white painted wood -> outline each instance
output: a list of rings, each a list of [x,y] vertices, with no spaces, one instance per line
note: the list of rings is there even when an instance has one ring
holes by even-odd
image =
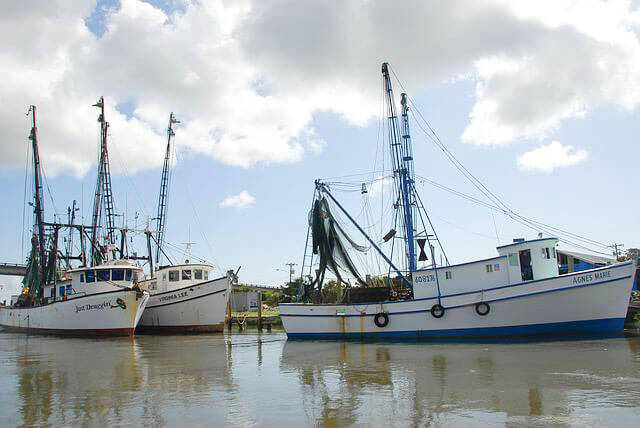
[[[446,330],[521,326],[624,318],[626,314],[636,266],[632,261],[543,280],[510,285],[498,282],[493,287],[508,286],[503,288],[482,291],[477,289],[470,293],[461,295],[449,295],[444,292],[440,303],[446,308],[445,315],[439,319],[434,318],[429,311],[438,299],[432,298],[370,304],[340,305],[280,304],[280,312],[284,327],[288,334],[337,334],[423,332],[434,332]],[[375,326],[373,315],[381,312],[388,313],[389,324],[382,328]],[[481,316],[476,313],[474,305],[479,302],[488,302],[491,308],[489,315]]]
[[[181,327],[195,331],[207,331],[207,325],[210,331],[221,329],[224,323],[232,282],[234,277],[231,271],[225,276],[220,278],[197,282],[193,281],[176,281],[174,287],[168,291],[150,290],[153,279],[148,279],[142,283],[142,287],[151,293],[150,301],[140,321],[140,328],[173,328],[176,332]]]

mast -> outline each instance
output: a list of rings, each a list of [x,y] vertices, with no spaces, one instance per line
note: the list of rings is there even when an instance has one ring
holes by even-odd
[[[73,250],[73,232],[74,232],[73,228],[69,228],[69,231],[67,239],[65,251],[66,253],[66,259],[67,267],[71,267],[69,258],[72,254]],[[72,207],[68,207],[68,216],[67,220],[69,224],[73,226],[75,223],[75,219],[76,211],[80,210],[76,206],[77,202],[73,199]]]
[[[382,63],[382,68],[386,97],[389,139],[394,175],[394,180],[398,197],[397,205],[401,210],[402,226],[404,233],[407,266],[410,273],[416,271],[415,232],[415,218],[414,211],[416,206],[412,191],[413,185],[413,159],[407,114],[408,109],[405,93],[402,98],[403,113],[403,126],[401,131],[398,121],[391,82],[388,69],[388,63]]]
[[[107,142],[109,123],[105,120],[104,103],[104,98],[100,97],[99,101],[92,106],[100,108],[100,114],[97,121],[101,123],[100,138],[100,153],[96,186],[95,190],[92,223],[91,253],[92,264],[95,265],[100,263],[102,257],[98,250],[98,230],[100,226],[102,215],[102,209],[104,204],[106,224],[106,242],[112,245],[115,241],[115,229],[113,200]]]
[[[171,113],[167,130],[168,137],[163,167],[158,203],[157,215],[156,219],[157,223],[156,234],[155,238],[156,244],[156,253],[155,258],[157,266],[159,266],[161,262],[162,250],[166,221],[170,171],[170,163],[171,143],[172,139],[175,135],[172,125],[178,122],[173,113]]]
[[[32,284],[29,288],[30,293],[40,290],[41,284],[45,281],[46,275],[45,240],[45,234],[43,217],[44,215],[44,210],[42,198],[42,178],[37,135],[36,116],[36,105],[31,105],[29,111],[32,116],[32,128],[29,138],[32,142],[32,146],[34,167],[34,211],[36,223],[35,228],[37,232],[36,240],[37,244],[37,250],[39,258],[40,283],[35,286]]]

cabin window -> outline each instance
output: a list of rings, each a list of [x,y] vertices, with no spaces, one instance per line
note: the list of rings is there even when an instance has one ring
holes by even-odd
[[[59,289],[59,294],[61,297],[65,295],[65,288],[64,286],[60,286]]]
[[[150,285],[150,289],[152,290],[156,290],[157,288],[157,283],[156,281],[152,281]]]
[[[198,280],[202,280],[203,276],[203,271],[200,269],[195,269],[194,272],[194,279]]]
[[[106,269],[102,269],[104,270],[98,270],[96,274],[97,274],[97,281],[110,281],[110,270]]]
[[[179,271],[175,270],[171,270],[173,271],[169,271],[169,281],[178,281],[179,279]]]
[[[452,279],[452,272],[450,271],[445,271],[445,279]]]
[[[209,272],[207,271],[203,271],[203,278],[204,280],[208,280],[209,274]]]
[[[86,271],[86,282],[89,283],[95,282],[95,271]]]
[[[166,277],[166,273],[163,273],[162,278],[162,279],[165,283],[167,278]]]
[[[124,279],[124,269],[113,269],[111,275],[111,279],[114,281],[123,281]]]
[[[182,280],[191,280],[192,275],[191,270],[182,270]]]
[[[55,299],[56,295],[56,289],[55,287],[51,287],[50,296],[51,298]]]
[[[542,255],[544,259],[550,259],[551,257],[551,253],[550,248],[546,247],[544,248],[542,248]]]
[[[130,269],[126,269],[125,273],[126,275],[125,279],[127,280],[125,281],[131,281],[132,279],[132,270]]]
[[[67,285],[66,288],[66,294],[69,295],[74,294],[73,291],[72,287],[71,285]]]
[[[486,267],[486,272],[489,273],[493,272],[493,265],[491,264],[487,264]]]
[[[84,282],[84,274],[80,274],[80,281],[81,283]]]
[[[555,247],[552,247],[552,257],[555,258],[557,257]]]
[[[516,253],[509,253],[508,257],[510,266],[518,266],[518,257]]]

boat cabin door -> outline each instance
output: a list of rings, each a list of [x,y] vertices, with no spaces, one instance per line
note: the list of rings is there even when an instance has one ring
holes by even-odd
[[[533,280],[533,272],[531,264],[531,250],[529,249],[519,251],[519,259],[521,271],[522,281],[529,281]]]

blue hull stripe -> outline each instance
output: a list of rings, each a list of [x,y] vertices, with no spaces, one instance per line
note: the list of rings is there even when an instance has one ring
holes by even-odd
[[[455,297],[459,296],[504,289],[509,288],[517,287],[534,283],[562,278],[569,278],[574,276],[578,276],[597,271],[603,271],[610,270],[627,266],[633,262],[629,261],[615,265],[597,268],[594,269],[567,274],[556,277],[542,279],[516,283],[502,286],[452,294],[446,295],[442,295],[441,298]],[[316,305],[319,306],[364,306],[382,303],[387,304],[402,303],[407,301],[386,301],[370,302],[354,304],[346,304],[338,305],[328,304]],[[609,280],[590,284],[566,287],[549,291],[568,289],[573,287],[577,288],[602,284],[608,282],[630,278],[633,275],[628,275],[628,276],[616,278]],[[310,304],[302,303],[286,303],[282,306],[307,306]],[[439,297],[436,296],[432,297],[414,299],[411,301],[432,300],[436,299]]]
[[[582,285],[572,286],[561,288],[536,292],[496,299],[487,299],[483,302],[490,303],[511,300],[524,298],[544,294],[560,292],[577,288],[583,288],[600,285],[612,282],[631,278],[631,276],[626,276],[596,283]],[[343,315],[329,314],[282,314],[281,312],[280,317],[350,317],[375,316],[375,313],[361,314],[347,314]],[[390,315],[400,315],[426,312],[430,312],[431,308],[428,308],[408,311],[386,312]],[[405,303],[417,301],[428,300],[437,301],[437,297],[426,299],[419,299],[400,301],[389,302],[371,303],[366,305],[372,305],[404,302]],[[451,306],[445,306],[445,309],[449,310],[457,308],[472,306],[477,303],[468,304]],[[335,305],[338,306],[350,306],[348,305]],[[481,291],[477,291],[472,293],[477,293]],[[442,298],[449,297],[447,296],[443,296]]]
[[[363,333],[357,332],[342,333],[338,332],[318,333],[287,333],[289,339],[365,339],[369,338],[380,339],[407,339],[468,338],[485,338],[508,337],[569,335],[601,335],[605,333],[622,332],[624,325],[624,318],[612,318],[606,319],[578,321],[511,326],[503,327],[475,328],[436,330],[390,331],[368,332]]]

